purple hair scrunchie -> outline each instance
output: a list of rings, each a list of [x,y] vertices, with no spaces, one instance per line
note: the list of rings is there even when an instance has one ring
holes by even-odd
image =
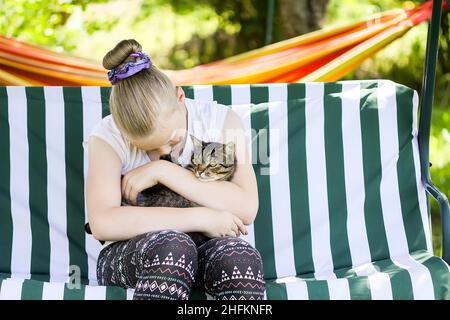
[[[130,56],[137,57],[141,57],[142,59],[138,61],[130,61],[120,68],[114,68],[108,72],[108,78],[110,82],[114,85],[119,81],[139,72],[141,70],[150,68],[152,64],[150,57],[146,54],[140,51],[136,52],[130,54]]]

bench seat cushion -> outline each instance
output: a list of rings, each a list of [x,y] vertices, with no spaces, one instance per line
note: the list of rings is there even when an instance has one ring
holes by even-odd
[[[425,251],[418,251],[408,255],[396,258],[382,260],[352,268],[345,268],[338,270],[326,277],[315,278],[313,274],[308,274],[271,280],[267,280],[266,287],[266,296],[268,300],[319,300],[337,299],[341,300],[378,299],[388,300],[395,299],[405,300],[414,299],[424,300],[431,299],[450,299],[450,271],[447,265],[438,257],[432,255]],[[79,289],[69,289],[68,285],[62,282],[50,282],[31,279],[10,278],[10,275],[4,274],[0,276],[0,299],[31,299],[35,300],[48,299],[57,300],[61,299],[92,300],[119,300],[132,299],[133,290],[110,286],[81,285]],[[194,288],[189,299],[196,300],[212,299],[213,298],[198,288]]]
[[[403,300],[415,299],[419,300],[438,299],[450,299],[450,271],[447,265],[441,258],[431,255],[425,251],[420,251],[404,256],[382,260],[362,265],[355,268],[345,268],[337,270],[333,274],[317,279],[312,274],[293,277],[287,277],[267,282],[266,288],[268,300],[278,299],[299,300],[324,300],[333,299],[344,300],[348,299],[355,300],[379,299],[386,300],[396,299]]]
[[[246,138],[257,180],[259,195],[259,211],[254,223],[248,226],[249,235],[241,236],[262,254],[268,299],[323,298],[425,298],[448,299],[448,266],[433,253],[429,208],[425,189],[421,181],[420,159],[417,135],[418,94],[410,88],[387,80],[324,82],[182,86],[188,98],[215,101],[228,106],[240,116],[246,130]],[[32,87],[10,86],[0,88],[0,272],[7,279],[2,282],[2,296],[27,297],[47,297],[47,290],[62,298],[127,298],[131,292],[116,288],[96,287],[96,261],[102,245],[90,235],[85,235],[84,228],[87,218],[85,187],[89,159],[81,144],[101,119],[109,114],[109,99],[111,87]],[[77,291],[65,288],[64,281],[76,270],[86,285]],[[199,290],[193,292],[192,299],[208,298]]]

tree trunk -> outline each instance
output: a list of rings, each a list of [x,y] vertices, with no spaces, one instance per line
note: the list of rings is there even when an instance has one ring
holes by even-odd
[[[320,28],[326,16],[326,11],[329,0],[277,0],[277,11],[274,21],[274,42],[290,38],[316,30]]]

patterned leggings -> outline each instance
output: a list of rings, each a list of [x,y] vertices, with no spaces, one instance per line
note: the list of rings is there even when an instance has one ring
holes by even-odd
[[[198,245],[185,233],[173,230],[163,230],[139,235],[129,240],[114,242],[101,250],[97,264],[97,277],[99,285],[113,285],[125,288],[135,288],[133,299],[138,300],[156,299],[177,300],[184,300],[189,298],[191,290],[194,285],[204,290],[216,300],[263,300],[265,288],[262,260],[259,252],[243,239],[230,236],[210,239]]]

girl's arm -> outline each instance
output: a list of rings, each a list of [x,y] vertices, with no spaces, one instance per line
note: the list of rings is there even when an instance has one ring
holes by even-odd
[[[155,230],[168,229],[176,229],[187,232],[201,229],[199,215],[192,210],[182,210],[178,208],[157,208],[121,206],[121,162],[119,157],[109,145],[101,139],[94,136],[89,139],[89,162],[86,187],[86,202],[90,226],[94,237],[100,240],[119,240],[128,239],[139,234]],[[197,208],[198,213],[203,208]]]
[[[245,232],[245,227],[230,213],[218,214],[218,211],[206,207],[188,208],[160,208],[129,206],[121,206],[121,162],[119,157],[113,149],[103,140],[94,136],[89,139],[89,163],[86,187],[86,202],[90,226],[94,237],[99,240],[125,240],[146,232],[168,229],[173,229],[185,232],[205,232],[212,237],[223,235],[238,235]]]
[[[235,142],[237,164],[235,173],[230,181],[222,181],[202,182],[195,177],[192,172],[172,163],[165,161],[158,161],[160,169],[157,178],[160,182],[181,195],[201,205],[219,210],[225,210],[231,212],[236,215],[247,225],[252,223],[256,216],[258,208],[258,195],[257,184],[255,174],[248,154],[244,127],[239,117],[234,111],[230,109],[224,123],[224,143],[231,141]]]

